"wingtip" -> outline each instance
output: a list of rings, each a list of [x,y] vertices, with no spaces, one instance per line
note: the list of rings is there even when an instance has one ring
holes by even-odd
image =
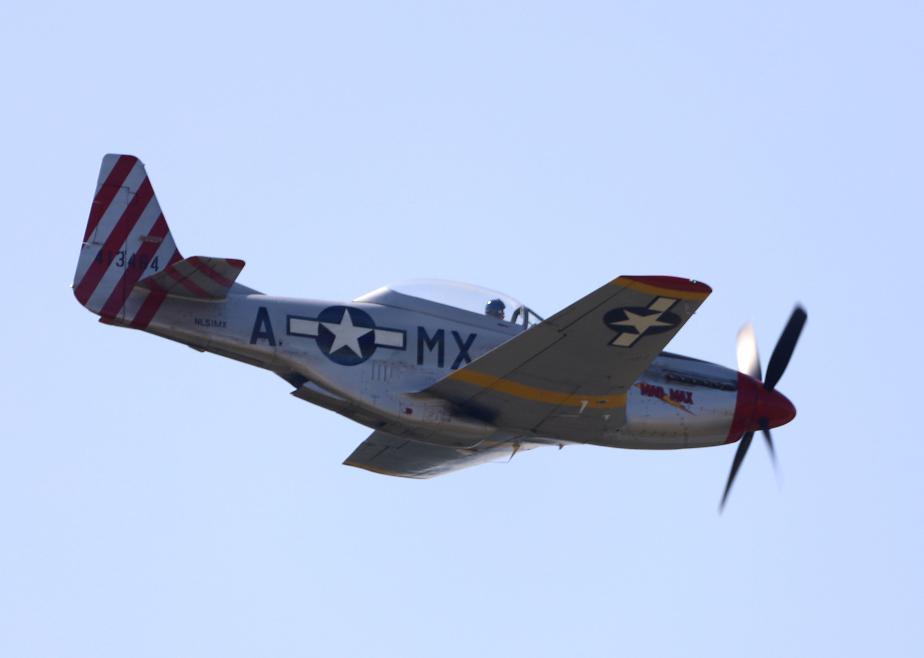
[[[613,281],[618,285],[622,285],[638,289],[655,294],[679,296],[692,299],[704,299],[712,292],[712,288],[706,284],[697,280],[671,276],[633,275],[624,275]]]
[[[675,290],[693,292],[703,292],[708,293],[712,292],[711,287],[704,283],[693,279],[671,276],[647,275],[629,275],[622,278],[624,278],[648,285]]]

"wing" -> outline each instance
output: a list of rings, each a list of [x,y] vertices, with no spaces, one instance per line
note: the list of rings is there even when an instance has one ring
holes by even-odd
[[[580,441],[582,436],[616,430],[625,423],[626,392],[712,291],[703,283],[672,277],[622,276],[451,374],[424,391],[454,402],[465,412],[509,430]]]
[[[343,463],[352,466],[387,475],[421,479],[429,478],[501,458],[511,457],[513,448],[510,442],[497,443],[484,447],[469,449],[461,449],[439,446],[423,443],[380,431],[375,431],[362,443],[353,452]]]

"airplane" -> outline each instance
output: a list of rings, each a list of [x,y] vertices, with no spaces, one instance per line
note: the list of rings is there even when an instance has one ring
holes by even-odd
[[[787,366],[808,315],[797,305],[770,357],[766,377],[762,377],[756,339],[750,325],[738,334],[738,371],[705,361],[662,351],[712,291],[703,282],[671,276],[620,276],[546,319],[502,293],[466,284],[422,280],[378,288],[349,302],[291,298],[264,294],[236,282],[245,264],[240,259],[180,255],[143,164],[136,156],[112,154],[103,157],[72,287],[77,300],[106,324],[135,329],[273,372],[291,385],[293,396],[343,415],[373,430],[343,464],[393,476],[428,478],[540,447],[582,444],[633,449],[673,449],[718,446],[740,440],[719,506],[724,504],[756,431],[762,434],[776,463],[770,430],[792,421],[796,408],[776,387]]]

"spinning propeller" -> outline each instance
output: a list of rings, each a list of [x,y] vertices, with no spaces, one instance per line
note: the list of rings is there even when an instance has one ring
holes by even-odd
[[[795,408],[789,400],[775,389],[789,362],[807,318],[807,312],[800,306],[796,306],[772,353],[767,370],[766,378],[762,378],[760,361],[753,327],[749,324],[742,328],[737,337],[737,358],[738,370],[744,375],[739,375],[738,401],[732,426],[744,432],[737,449],[720,505],[720,512],[724,507],[727,497],[743,460],[751,444],[755,431],[760,430],[767,444],[775,470],[777,466],[775,452],[770,429],[788,423],[795,415]]]

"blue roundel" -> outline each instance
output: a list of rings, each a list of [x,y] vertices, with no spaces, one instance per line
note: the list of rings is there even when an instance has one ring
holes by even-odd
[[[371,316],[361,309],[338,306],[325,308],[318,316],[318,335],[316,340],[321,352],[337,364],[348,366],[360,364],[370,358],[376,349],[375,338],[375,325]]]

